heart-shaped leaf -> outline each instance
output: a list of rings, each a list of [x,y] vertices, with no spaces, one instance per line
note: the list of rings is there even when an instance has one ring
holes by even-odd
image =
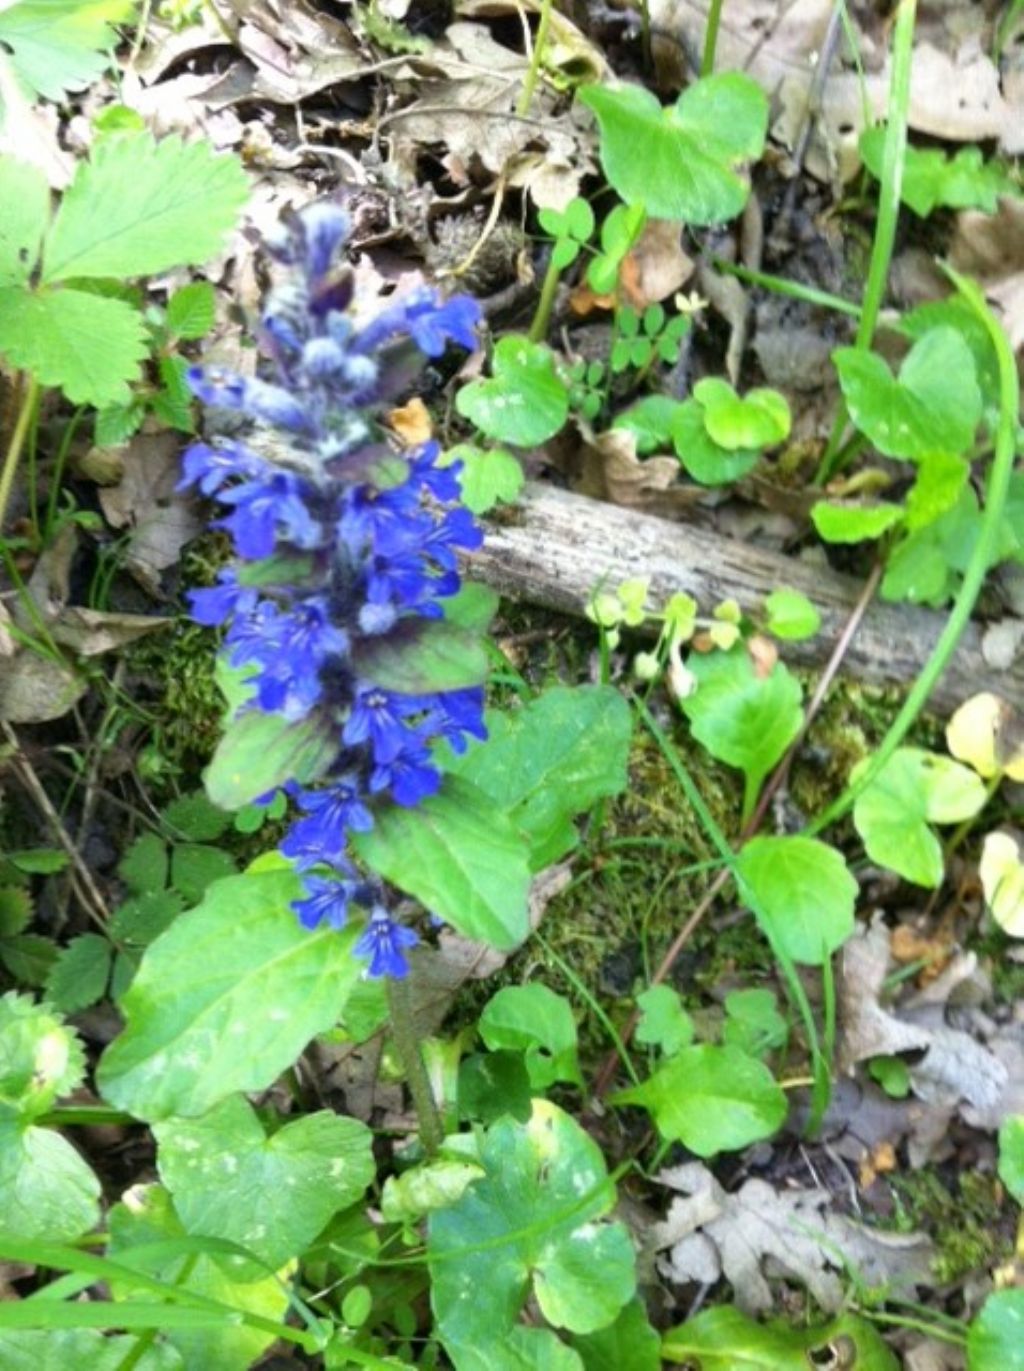
[[[689,475],[703,485],[721,485],[737,480],[753,469],[759,458],[759,452],[740,449],[731,451],[715,442],[707,431],[703,406],[695,399],[690,399],[677,406],[671,422],[671,435],[677,456]]]
[[[643,204],[650,216],[702,225],[724,222],[741,213],[749,192],[749,183],[741,168],[761,156],[767,128],[768,102],[760,86],[740,73],[708,76],[687,87],[674,106],[663,108],[653,94],[637,85],[590,85],[579,90],[579,98],[595,112],[600,126],[602,167],[609,182],[624,200]]]
[[[444,466],[458,461],[462,465],[458,475],[463,503],[475,514],[485,513],[499,503],[515,501],[526,480],[519,460],[500,448],[487,451],[469,444],[462,444],[450,450],[445,457]]]
[[[765,388],[752,390],[742,398],[728,382],[720,378],[709,377],[698,382],[693,391],[694,398],[703,406],[705,427],[712,440],[732,452],[742,449],[757,449],[782,443],[790,432],[791,418],[788,402],[779,392]]]
[[[853,933],[854,909],[858,888],[840,852],[819,840],[798,836],[763,836],[752,839],[742,849],[737,860],[737,874],[744,897],[773,947],[782,948],[791,960],[808,965],[821,965]]]
[[[942,326],[931,329],[913,345],[895,378],[884,360],[877,353],[861,348],[841,348],[832,353],[851,420],[882,454],[897,458],[918,459],[937,452],[959,455],[970,447],[982,412],[982,399],[976,377],[974,358],[968,345],[953,327]]]
[[[929,823],[957,823],[974,816],[985,803],[986,789],[980,777],[972,770],[944,756],[909,747],[898,749],[855,803],[853,813],[854,824],[871,859],[919,885],[935,888],[942,880],[943,858],[941,846]],[[851,779],[855,782],[870,760],[866,759],[854,769]]]
[[[521,447],[530,447],[545,441],[561,429],[568,415],[568,388],[556,372],[553,352],[545,345],[531,342],[523,335],[506,335],[494,348],[491,378],[472,382],[459,390],[456,400],[457,410],[489,437]]]

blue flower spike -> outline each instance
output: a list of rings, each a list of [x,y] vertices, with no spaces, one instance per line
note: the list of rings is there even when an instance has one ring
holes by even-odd
[[[274,431],[277,462],[233,438],[194,442],[184,454],[182,485],[217,501],[226,512],[212,524],[229,534],[237,558],[212,587],[191,592],[192,617],[203,625],[224,627],[228,662],[246,669],[252,696],[242,708],[280,715],[289,721],[329,720],[337,740],[337,755],[317,789],[283,786],[299,810],[280,846],[301,873],[305,894],[292,905],[304,928],[343,928],[353,905],[366,911],[366,927],[354,948],[372,977],[407,975],[406,951],[418,942],[417,933],[393,919],[380,881],[361,879],[348,858],[349,834],[369,831],[381,802],[413,808],[439,789],[442,779],[430,749],[440,739],[461,753],[471,738],[484,739],[482,687],[427,694],[385,688],[356,669],[360,647],[419,620],[443,617],[443,600],[459,590],[458,552],[479,547],[483,534],[459,499],[457,468],[438,468],[439,446],[431,441],[400,457],[389,446],[379,416],[407,375],[409,345],[424,358],[438,358],[451,343],[472,350],[481,316],[478,302],[460,294],[444,300],[432,288],[417,289],[367,319],[352,317],[353,279],[342,257],[351,222],[342,205],[326,199],[289,214],[266,245],[281,273],[264,309],[259,339],[274,374],[247,378],[216,367],[192,367],[187,380],[201,402],[242,415],[254,435]],[[404,463],[405,479],[395,479],[397,461]]]

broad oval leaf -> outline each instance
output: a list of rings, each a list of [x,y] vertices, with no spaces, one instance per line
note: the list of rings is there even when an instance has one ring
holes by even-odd
[[[854,910],[858,887],[839,851],[817,839],[798,836],[764,836],[751,839],[742,849],[737,859],[736,871],[745,900],[772,946],[783,950],[791,960],[808,965],[822,965],[846,940],[854,929]]]
[[[479,1019],[479,1030],[484,1043],[492,1050],[512,1049],[524,1051],[532,1089],[542,1091],[558,1080],[582,1083],[577,1058],[577,1028],[569,1002],[542,984],[503,987],[487,1003]]]
[[[105,1336],[99,1329],[39,1328],[0,1331],[0,1363],[6,1371],[69,1371],[74,1368],[91,1371],[119,1371],[129,1356],[135,1371],[186,1371],[178,1351],[165,1343],[158,1343],[146,1349],[138,1360],[138,1335]]]
[[[784,1121],[788,1108],[785,1094],[764,1064],[734,1046],[698,1045],[683,1048],[640,1085],[619,1092],[611,1099],[614,1104],[635,1104],[648,1110],[665,1140],[680,1141],[698,1156],[709,1157],[726,1150],[737,1150],[774,1133]]]
[[[1003,1289],[990,1295],[969,1329],[967,1347],[969,1371],[1024,1371],[1024,1289]]]
[[[54,1130],[33,1125],[23,1126],[13,1119],[4,1119],[0,1124],[0,1193],[4,1198],[0,1211],[0,1236],[7,1238],[43,1238],[52,1242],[68,1242],[76,1240],[95,1225],[99,1217],[100,1182],[91,1168],[68,1140]]]
[[[307,785],[320,778],[337,755],[339,745],[336,731],[316,716],[291,723],[278,715],[250,709],[229,723],[204,774],[206,791],[212,803],[225,810],[236,810],[290,780]]]
[[[353,844],[361,858],[383,877],[422,902],[429,911],[450,923],[460,934],[487,942],[500,951],[511,951],[521,943],[529,931],[527,900],[530,878],[526,844],[508,817],[480,789],[457,777],[448,776],[441,791],[413,809],[394,806],[378,813],[373,831],[353,835]]]
[[[848,544],[875,539],[901,522],[905,514],[901,506],[884,502],[869,506],[820,501],[811,508],[811,518],[818,533],[826,542],[837,544]]]
[[[568,389],[555,370],[554,354],[545,344],[532,342],[522,335],[506,335],[495,346],[492,362],[492,376],[460,387],[456,397],[456,408],[488,437],[520,447],[530,447],[545,441],[560,430],[568,417]]]
[[[313,1036],[334,1026],[363,965],[350,951],[359,929],[306,931],[288,906],[302,891],[293,871],[276,870],[230,877],[211,886],[200,906],[183,914],[147,949],[133,982],[120,1003],[127,1026],[104,1053],[96,1075],[101,1091],[112,1104],[148,1121],[202,1114],[230,1093],[265,1089],[292,1063]]]
[[[854,1360],[845,1363],[856,1371],[899,1371],[897,1359],[871,1324],[848,1313],[822,1328],[802,1330],[780,1323],[760,1324],[732,1306],[721,1305],[702,1312],[665,1336],[661,1354],[671,1363],[684,1363],[701,1371],[797,1371],[806,1371],[813,1366],[834,1364],[834,1347],[850,1344]]]
[[[650,216],[701,225],[726,222],[741,212],[749,192],[749,182],[740,168],[762,155],[768,120],[768,102],[762,89],[751,79],[737,72],[705,77],[685,89],[675,106],[663,108],[654,96],[638,85],[590,85],[579,90],[579,98],[595,112],[600,126],[602,167],[610,184],[624,200],[643,204]]]
[[[358,674],[381,688],[403,694],[422,694],[463,689],[481,684],[487,675],[488,657],[484,644],[478,635],[443,620],[403,620],[391,633],[363,639],[353,657],[354,667]]]

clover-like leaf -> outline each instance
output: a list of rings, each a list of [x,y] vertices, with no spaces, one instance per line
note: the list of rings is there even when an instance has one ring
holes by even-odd
[[[483,514],[499,503],[510,503],[517,498],[525,482],[525,476],[520,462],[511,454],[501,449],[484,450],[471,444],[461,444],[450,450],[445,456],[444,466],[456,461],[462,463],[458,478],[463,502],[474,514]]]
[[[778,391],[765,388],[752,390],[742,398],[724,378],[708,377],[697,383],[693,390],[693,396],[703,407],[705,428],[714,442],[732,452],[743,449],[758,449],[779,444],[788,436],[791,426],[791,417],[788,402]]]
[[[753,469],[759,458],[759,450],[730,450],[715,442],[707,430],[704,407],[692,398],[676,406],[670,427],[672,440],[677,456],[689,475],[701,484],[710,485],[725,484],[739,479]]]
[[[742,894],[772,946],[783,950],[791,960],[809,965],[821,965],[853,933],[854,909],[858,887],[839,851],[817,839],[798,836],[759,836],[746,843],[738,856],[736,870]]]
[[[599,1147],[570,1116],[551,1103],[538,1099],[525,1125],[504,1117],[489,1128],[479,1156],[487,1176],[469,1187],[457,1203],[430,1216],[427,1254],[432,1276],[431,1299],[442,1342],[482,1347],[500,1345],[511,1331],[531,1290],[545,1318],[556,1327],[586,1334],[610,1323],[635,1292],[633,1247],[623,1224],[604,1220],[616,1201]],[[487,1246],[487,1280],[480,1280],[479,1244]]]
[[[767,127],[768,105],[764,92],[752,79],[736,72],[706,77],[687,87],[674,106],[663,108],[654,95],[638,85],[590,85],[579,90],[579,98],[595,112],[600,126],[602,167],[610,184],[625,201],[643,204],[651,217],[678,220],[697,225],[720,223],[735,217],[744,207],[750,188],[743,168],[762,154]]]
[[[870,858],[916,884],[928,887],[939,886],[943,872],[942,847],[929,824],[957,823],[974,816],[986,802],[985,785],[974,771],[948,758],[919,748],[899,748],[855,802],[852,819]],[[870,762],[867,758],[855,767],[850,780],[856,781]]]
[[[515,446],[528,447],[544,442],[560,430],[568,417],[569,390],[556,371],[554,354],[545,344],[531,342],[523,335],[505,335],[495,346],[492,362],[492,377],[464,385],[456,396],[456,409],[489,437]]]
[[[970,448],[983,409],[972,352],[956,328],[938,326],[925,333],[912,347],[895,378],[884,360],[876,352],[852,347],[838,349],[832,353],[851,420],[881,453],[891,457],[918,459],[937,452],[958,455]]]
[[[253,1267],[242,1258],[229,1260],[229,1267],[237,1277],[245,1270],[254,1278],[302,1253],[334,1214],[359,1200],[375,1175],[371,1132],[359,1121],[322,1110],[288,1122],[268,1136],[251,1105],[241,1096],[232,1096],[198,1119],[173,1118],[155,1126],[158,1168],[187,1232],[234,1242],[249,1250],[263,1265]]]
[[[612,1103],[638,1105],[648,1110],[665,1140],[680,1141],[699,1157],[710,1157],[722,1151],[737,1150],[774,1133],[784,1121],[788,1108],[785,1094],[764,1063],[733,1046],[700,1045],[683,1047],[647,1080],[612,1097]]]

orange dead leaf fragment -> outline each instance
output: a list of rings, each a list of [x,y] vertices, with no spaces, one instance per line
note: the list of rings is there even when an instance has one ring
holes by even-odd
[[[389,412],[387,420],[389,426],[405,447],[415,447],[429,440],[432,435],[432,422],[431,417],[423,401],[418,397],[413,397],[408,403]]]

